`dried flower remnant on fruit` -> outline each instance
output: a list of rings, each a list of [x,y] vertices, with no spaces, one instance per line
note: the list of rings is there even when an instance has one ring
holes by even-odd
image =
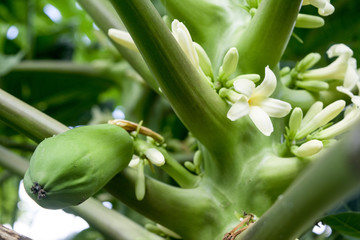
[[[37,198],[40,200],[41,199],[46,198],[46,191],[42,188],[41,184],[40,186],[37,182],[34,182],[34,185],[30,188],[32,189],[30,189],[32,193],[38,196]]]

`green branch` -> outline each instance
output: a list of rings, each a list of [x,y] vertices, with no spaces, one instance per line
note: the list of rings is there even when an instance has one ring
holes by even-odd
[[[29,161],[15,154],[11,151],[4,147],[0,145],[0,165],[9,170],[13,173],[19,176],[23,177],[25,173],[29,166]]]
[[[359,175],[360,169],[360,158],[358,157],[360,153],[360,130],[358,127],[350,137],[329,149],[327,153],[311,165],[307,169],[288,189],[262,217],[251,227],[242,234],[241,233],[235,240],[253,240],[274,239],[283,240],[294,239],[300,236],[304,231],[312,226],[325,212],[333,207],[338,203],[346,199],[360,190],[360,179]]]
[[[200,75],[185,55],[158,13],[152,4],[149,0],[112,0],[112,2],[118,12],[146,62],[153,73],[162,91],[181,120],[194,136],[206,146],[209,151],[221,153],[230,145],[234,143],[233,133],[230,129],[234,129],[234,124],[226,118],[226,113],[228,109],[226,104]]]
[[[239,67],[241,72],[246,73],[256,73],[263,74],[265,66],[269,65],[272,69],[278,63],[287,45],[292,33],[295,23],[301,4],[302,0],[262,0],[260,5],[246,31],[242,34],[237,46],[239,53],[240,59],[245,59],[239,61]]]
[[[134,240],[135,239],[162,240],[165,239],[161,237],[151,233],[133,221],[122,215],[113,210],[108,209],[105,207],[98,201],[93,198],[91,198],[81,204],[70,208],[70,211],[74,211],[77,215],[83,217],[88,223],[101,231],[107,238],[112,239]]]
[[[112,6],[108,1],[88,0],[77,0],[84,9],[91,17],[99,28],[107,35],[108,30],[109,28],[124,29],[123,25]],[[156,82],[153,76],[146,65],[140,54],[136,52],[123,47],[118,44],[114,43],[114,45],[121,54],[149,85],[155,92],[160,93]]]
[[[98,201],[93,198],[91,198],[81,204],[64,210],[74,213],[85,219],[89,224],[93,226],[109,238],[112,239],[120,239],[129,240],[138,239],[161,240],[162,238],[149,232],[131,220],[113,210],[111,210],[105,207]],[[0,147],[0,165],[4,167],[19,176],[23,177],[29,165],[29,161],[15,154],[9,150],[1,146]]]
[[[213,234],[219,234],[219,228],[222,228],[221,224],[226,224],[229,220],[224,213],[223,202],[216,206],[214,199],[210,198],[208,194],[200,189],[182,189],[167,185],[153,179],[146,177],[145,183],[146,185],[146,191],[144,199],[140,201],[137,200],[135,194],[135,184],[138,173],[134,170],[128,168],[121,172],[110,181],[105,188],[109,192],[126,204],[148,218],[170,229],[181,235],[185,239],[199,239],[199,235],[203,239],[212,239],[215,235]]]
[[[58,134],[69,129],[64,125],[31,106],[25,103],[4,91],[0,88],[0,119],[13,128],[37,142],[42,141],[44,138],[53,136],[54,134]]]

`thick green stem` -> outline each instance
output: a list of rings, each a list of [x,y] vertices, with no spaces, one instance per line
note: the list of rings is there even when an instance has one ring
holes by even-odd
[[[37,142],[42,141],[43,139],[68,130],[66,126],[53,119],[40,111],[25,103],[4,91],[0,88],[0,119],[9,125],[30,138]]]
[[[103,206],[100,202],[92,198],[91,198],[80,205],[68,208],[67,210],[85,219],[89,224],[93,226],[109,238],[112,239],[118,239],[131,240],[138,239],[161,240],[162,238],[149,232],[131,220],[120,214]],[[17,175],[23,177],[29,166],[29,161],[17,155],[5,148],[0,146],[0,165],[4,167]]]
[[[234,125],[226,117],[226,113],[228,109],[227,105],[216,93],[191,64],[152,4],[149,0],[112,0],[113,4],[121,17],[124,23],[149,67],[154,74],[159,85],[162,91],[168,99],[173,108],[179,117],[192,134],[207,147],[209,151],[222,153],[223,149],[234,142],[231,129],[234,129]]]
[[[203,239],[210,239],[219,234],[220,223],[224,224],[228,223],[227,214],[224,214],[223,207],[224,202],[217,203],[215,198],[210,198],[208,194],[200,188],[194,189],[182,189],[171,186],[165,184],[150,178],[146,177],[146,191],[144,199],[139,202],[136,198],[135,193],[136,171],[132,169],[125,169],[109,182],[106,187],[106,190],[138,212],[158,223],[180,234],[185,239],[199,239],[199,235]]]
[[[107,35],[108,29],[113,28],[120,29],[124,28],[122,23],[113,8],[108,1],[88,0],[78,0],[79,3],[92,18],[98,27]],[[121,54],[149,85],[153,90],[159,93],[159,90],[156,82],[153,76],[146,65],[140,54],[134,51],[130,50],[115,43],[113,44]]]
[[[238,240],[255,240],[272,239],[283,240],[294,239],[310,227],[328,210],[336,204],[360,190],[360,179],[359,175],[360,169],[360,160],[359,156],[360,142],[360,129],[356,129],[351,136],[332,148],[304,172],[260,219],[250,228],[236,238]]]
[[[166,164],[161,167],[164,171],[168,173],[182,188],[193,188],[197,186],[200,180],[199,176],[194,175],[187,170],[178,162],[168,154],[165,150],[161,149],[159,149],[162,153],[164,156],[166,160]]]
[[[240,57],[239,66],[241,72],[246,73],[256,73],[263,74],[265,66],[269,65],[272,69],[278,63],[286,47],[291,36],[302,1],[300,0],[262,0],[260,5],[247,29],[241,36],[241,38],[237,45]]]

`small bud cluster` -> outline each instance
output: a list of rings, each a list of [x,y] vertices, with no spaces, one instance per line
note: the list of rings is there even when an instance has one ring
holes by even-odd
[[[289,127],[286,128],[286,143],[292,154],[298,157],[305,158],[310,157],[321,151],[323,147],[332,143],[341,135],[345,133],[360,120],[360,109],[358,103],[353,101],[353,104],[347,107],[344,100],[337,100],[323,109],[323,103],[319,101],[313,104],[304,117],[301,108],[296,108],[293,110],[289,120]],[[339,121],[335,122],[334,119],[340,115],[345,109],[343,118]],[[357,100],[359,96],[353,96],[353,99]],[[331,123],[332,120],[336,123]]]
[[[285,67],[280,72],[282,83],[289,88],[306,90],[313,93],[327,93],[337,97],[339,92],[343,93],[344,99],[349,97],[352,103],[347,107],[345,100],[339,99],[335,101],[323,108],[323,102],[319,101],[314,103],[303,118],[302,109],[296,108],[293,110],[289,120],[289,125],[286,129],[286,143],[292,154],[299,157],[309,157],[321,151],[322,147],[334,141],[341,135],[345,133],[360,120],[360,76],[357,69],[356,61],[353,57],[353,51],[347,46],[343,44],[335,44],[328,49],[327,54],[329,58],[338,57],[326,67],[311,69],[320,59],[319,53],[310,53],[303,59],[292,69]],[[343,117],[338,116],[344,111]],[[355,91],[358,95],[354,94]]]
[[[353,51],[347,46],[343,44],[336,44],[331,46],[327,52],[328,58],[338,57],[332,63],[325,67],[314,69],[310,69],[321,59],[320,54],[316,53],[310,53],[305,58],[298,62],[293,69],[286,67],[281,70],[281,76],[283,84],[289,88],[298,89],[303,89],[315,93],[323,91],[330,90],[330,82],[334,82],[338,85],[343,85],[344,89],[351,90],[354,88],[359,79],[356,67],[357,67],[356,60],[353,56]]]

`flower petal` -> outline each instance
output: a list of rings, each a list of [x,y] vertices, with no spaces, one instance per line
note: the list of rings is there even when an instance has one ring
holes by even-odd
[[[250,109],[249,116],[255,125],[264,135],[269,136],[270,136],[273,131],[273,126],[269,116],[268,116],[266,112],[259,107],[255,106],[251,106]]]
[[[270,66],[266,66],[265,71],[265,76],[263,81],[259,86],[255,88],[251,97],[257,98],[258,97],[269,97],[275,90],[277,82],[275,74],[272,71],[269,67]]]
[[[232,121],[234,121],[248,114],[249,114],[250,109],[248,104],[247,99],[244,95],[239,101],[232,105],[230,109],[227,114],[227,117]]]
[[[285,116],[290,112],[291,108],[292,108],[290,104],[284,101],[283,101],[276,99],[270,98],[266,98],[268,99],[265,99],[261,102],[260,107],[271,117],[281,118]]]
[[[336,56],[347,56],[349,58],[353,55],[353,51],[346,45],[344,44],[334,44],[329,48],[327,52],[326,52],[329,58],[332,58]]]
[[[352,103],[356,105],[358,107],[360,107],[360,96],[355,96],[351,98]]]
[[[134,155],[133,156],[131,160],[128,165],[129,167],[134,168],[138,166],[140,162],[140,158],[138,156]]]
[[[350,58],[348,61],[348,66],[345,74],[343,86],[351,90],[356,84],[359,80],[359,76],[357,73],[357,68],[356,70],[357,65],[356,60],[355,58]]]
[[[255,84],[254,82],[247,79],[237,79],[239,80],[235,80],[233,84],[236,91],[240,93],[246,95],[244,96],[250,97],[255,88]]]
[[[336,87],[337,91],[338,91],[347,95],[351,98],[355,96],[354,95],[349,89],[342,86],[338,86]]]

